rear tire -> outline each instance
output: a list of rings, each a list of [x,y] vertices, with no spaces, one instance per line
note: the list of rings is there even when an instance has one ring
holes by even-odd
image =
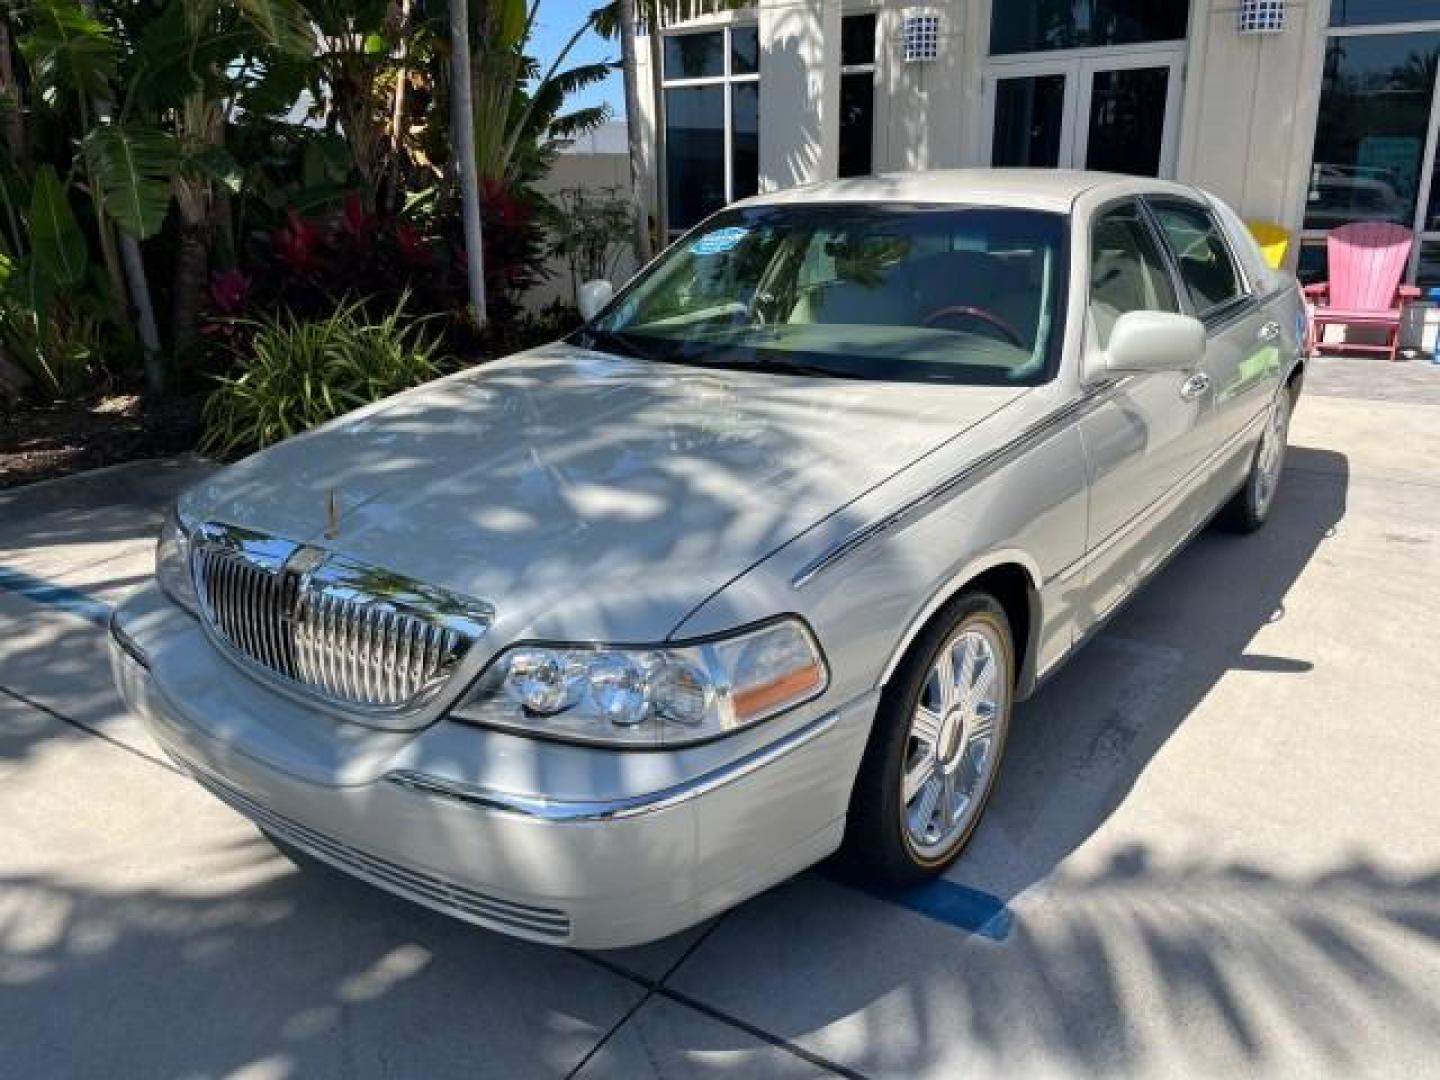
[[[1015,654],[1011,630],[1003,608],[990,594],[971,590],[950,601],[921,633],[884,690],[852,795],[842,856],[846,868],[868,881],[888,885],[907,885],[938,876],[956,860],[969,841],[990,797],[1004,748],[1014,698]],[[944,673],[954,676],[947,687]]]
[[[1294,403],[1294,389],[1288,385],[1277,392],[1244,484],[1218,514],[1217,523],[1229,532],[1250,533],[1262,527],[1270,514],[1281,479],[1288,438],[1288,427]]]

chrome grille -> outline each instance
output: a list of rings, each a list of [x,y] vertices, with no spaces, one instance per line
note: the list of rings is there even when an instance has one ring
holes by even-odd
[[[489,609],[314,549],[225,526],[206,525],[192,536],[192,564],[196,589],[213,631],[232,649],[275,675],[336,703],[372,709],[395,710],[415,706],[445,679],[490,620]]]

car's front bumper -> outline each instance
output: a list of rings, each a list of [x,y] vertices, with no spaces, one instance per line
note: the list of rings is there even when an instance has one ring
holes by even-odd
[[[278,837],[360,878],[469,921],[528,938],[583,947],[618,947],[666,936],[730,906],[819,860],[839,845],[850,791],[876,704],[872,693],[844,706],[772,722],[771,729],[680,752],[621,752],[549,743],[442,722],[418,732],[379,732],[304,709],[236,669],[211,646],[198,624],[152,589],[144,590],[115,614],[113,664],[121,694],[171,756],[210,791]]]

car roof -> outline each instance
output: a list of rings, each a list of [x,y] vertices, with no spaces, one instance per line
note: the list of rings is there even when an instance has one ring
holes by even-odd
[[[1197,190],[1170,182],[1096,171],[1026,168],[959,168],[953,169],[889,173],[845,179],[823,181],[746,198],[735,205],[757,206],[807,202],[942,203],[1068,211],[1082,194],[1093,192],[1101,195],[1113,188],[1116,195],[1150,192],[1198,196]]]

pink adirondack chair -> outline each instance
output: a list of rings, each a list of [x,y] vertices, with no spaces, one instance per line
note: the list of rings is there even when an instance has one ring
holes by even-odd
[[[1411,230],[1394,223],[1375,221],[1350,223],[1327,233],[1329,281],[1306,286],[1304,291],[1309,303],[1311,345],[1316,351],[1350,349],[1387,354],[1392,361],[1396,357],[1402,302],[1420,297],[1420,289],[1399,284],[1414,240]],[[1325,343],[1324,328],[1332,324],[1383,328],[1387,330],[1385,344]]]

